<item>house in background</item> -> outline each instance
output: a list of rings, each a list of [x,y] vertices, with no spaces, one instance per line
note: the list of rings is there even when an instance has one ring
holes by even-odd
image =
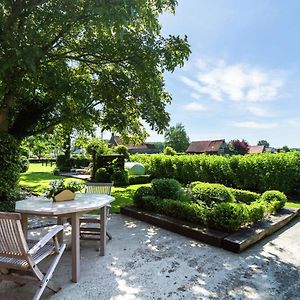
[[[259,145],[257,146],[249,146],[247,152],[247,154],[259,153],[263,153],[265,150],[265,146],[263,145]]]
[[[224,139],[221,140],[201,141],[195,141],[191,142],[191,143],[186,151],[186,153],[193,154],[203,154],[201,153],[210,154],[225,154],[226,144]]]
[[[123,142],[120,137],[115,135],[112,132],[112,135],[109,141],[109,144],[114,147],[120,145],[124,145],[127,147],[130,154],[139,153],[152,154],[161,152],[154,146],[156,145],[149,143],[144,143],[140,145],[128,144],[123,143]]]

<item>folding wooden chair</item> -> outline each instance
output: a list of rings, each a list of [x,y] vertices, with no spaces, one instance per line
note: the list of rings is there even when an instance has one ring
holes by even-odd
[[[80,237],[81,239],[90,240],[99,240],[100,236],[100,216],[87,215],[83,215],[80,219]],[[85,187],[85,193],[105,194],[110,195],[112,191],[113,183],[104,183],[86,182]],[[112,238],[111,234],[107,232],[105,232],[110,241]],[[106,220],[108,220],[109,211],[109,207],[107,207],[106,210],[107,216]],[[87,225],[90,224],[97,224],[97,226],[92,227]],[[82,222],[83,223],[88,226],[82,226],[81,227]]]
[[[26,241],[21,225],[21,215],[17,213],[0,212],[0,281],[5,280],[13,281],[18,284],[22,285],[28,283],[38,284],[38,289],[33,299],[38,300],[46,287],[50,289],[54,292],[58,292],[60,288],[56,287],[50,280],[57,265],[65,249],[65,244],[59,245],[57,237],[58,233],[63,230],[63,226],[60,225],[56,226],[39,241],[30,240]],[[54,258],[45,276],[40,270],[37,265],[40,261],[52,254]],[[54,242],[49,242],[52,238]]]

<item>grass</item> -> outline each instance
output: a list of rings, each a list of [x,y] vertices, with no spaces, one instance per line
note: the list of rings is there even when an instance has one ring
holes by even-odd
[[[51,180],[55,180],[67,177],[57,176],[53,175],[53,171],[55,166],[49,167],[51,166],[42,166],[42,164],[30,164],[29,168],[27,172],[21,175],[20,180],[20,187],[26,187],[32,191],[42,195],[47,189]],[[112,194],[116,200],[112,204],[110,211],[114,213],[119,213],[122,206],[131,205],[133,200],[132,199],[133,195],[137,189],[141,186],[146,186],[150,184],[136,184],[138,185],[133,185],[126,187],[114,187]],[[74,180],[73,178],[66,180]]]

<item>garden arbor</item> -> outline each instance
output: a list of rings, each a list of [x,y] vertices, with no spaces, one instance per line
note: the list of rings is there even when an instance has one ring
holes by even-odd
[[[172,71],[178,66],[182,66],[190,53],[186,37],[172,36],[161,36],[158,15],[165,11],[174,12],[177,0],[159,1],[130,0],[120,1],[116,0],[80,1],[21,0],[19,1],[3,1],[0,5],[0,153],[4,159],[0,164],[1,178],[12,178],[8,184],[0,182],[0,202],[6,202],[11,195],[17,182],[17,167],[16,153],[19,141],[25,137],[50,130],[59,123],[80,124],[87,120],[92,120],[105,129],[109,129],[129,135],[145,137],[145,132],[139,120],[144,119],[152,129],[160,132],[168,125],[169,117],[164,107],[172,100],[164,87],[163,71]]]

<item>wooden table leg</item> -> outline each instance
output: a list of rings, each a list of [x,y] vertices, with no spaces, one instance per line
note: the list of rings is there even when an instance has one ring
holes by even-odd
[[[105,206],[100,209],[100,219],[101,225],[100,223],[101,228],[100,235],[100,248],[99,250],[100,256],[104,256],[105,255],[106,245],[106,224],[107,212],[106,214],[107,209],[106,206]]]
[[[80,214],[76,213],[72,213],[74,214],[71,214],[72,237],[72,247],[71,251],[72,255],[72,281],[76,283],[79,279],[80,275],[80,244],[79,223],[79,218]]]
[[[21,215],[21,222],[24,235],[27,240],[28,237],[28,215],[23,213]]]
[[[58,233],[58,240],[59,244],[62,244],[63,242],[63,231],[62,231]],[[63,219],[63,217],[58,216],[57,219],[57,225],[62,225],[64,224]]]

